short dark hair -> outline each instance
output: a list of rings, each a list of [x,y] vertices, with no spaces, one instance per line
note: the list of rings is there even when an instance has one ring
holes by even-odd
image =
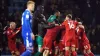
[[[67,17],[70,17],[68,18],[72,19],[72,14],[68,14]]]
[[[54,14],[58,12],[61,12],[57,10],[56,11],[55,9]]]

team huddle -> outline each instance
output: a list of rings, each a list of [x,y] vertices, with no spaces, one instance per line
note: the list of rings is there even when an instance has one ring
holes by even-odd
[[[66,16],[63,22],[61,23],[58,22],[57,19],[60,15],[60,12],[58,10],[54,12],[54,15],[52,15],[46,20],[44,15],[43,15],[43,6],[41,6],[36,10],[40,13],[36,14],[34,14],[38,12],[33,12],[34,16],[32,15],[32,11],[34,11],[35,3],[32,1],[28,1],[27,4],[27,9],[23,12],[22,17],[22,27],[19,27],[17,31],[16,31],[13,36],[9,37],[9,33],[8,31],[8,36],[9,38],[13,38],[14,35],[16,35],[22,28],[22,37],[24,42],[25,50],[22,54],[21,54],[17,52],[14,49],[9,51],[12,51],[10,52],[15,51],[15,54],[14,52],[12,53],[16,56],[41,56],[39,55],[43,54],[43,56],[77,56],[77,51],[81,51],[84,55],[85,56],[94,56],[94,55],[91,51],[91,49],[88,38],[87,37],[85,32],[85,28],[83,24],[82,23],[79,18],[77,18],[74,20],[72,20],[72,15],[70,14],[66,15]],[[36,35],[35,36],[32,30],[32,25],[35,25],[32,23],[32,21],[34,17],[38,22],[38,34]],[[34,51],[34,44],[35,42],[33,41],[37,41],[36,42],[38,46],[38,49],[36,53],[35,54]],[[10,49],[12,49],[11,44],[12,43],[8,44]],[[11,26],[16,23],[12,22],[11,21]],[[47,30],[45,35],[44,33],[45,29]],[[58,36],[60,32],[60,36],[58,38]],[[34,53],[34,54],[33,55],[30,53]],[[42,12],[40,12],[38,11],[42,11]],[[14,44],[13,42],[12,44]]]
[[[92,49],[90,47],[89,40],[87,38],[84,27],[80,21],[79,23],[77,19],[75,20],[70,19],[73,17],[69,14],[68,14],[65,19],[63,23],[59,26],[56,26],[52,28],[48,29],[47,30],[47,31],[44,37],[43,42],[43,47],[45,50],[43,54],[43,56],[49,56],[50,53],[51,55],[54,50],[52,50],[52,43],[54,43],[55,51],[54,55],[52,56],[60,56],[58,55],[63,56],[65,56],[63,55],[67,56],[71,55],[69,56],[77,56],[77,53],[78,49],[83,52],[84,56],[94,56],[90,49]],[[60,29],[61,31],[61,39],[58,41],[54,40],[58,37],[56,37],[58,32],[59,32]],[[51,22],[54,23],[55,23],[55,21]]]

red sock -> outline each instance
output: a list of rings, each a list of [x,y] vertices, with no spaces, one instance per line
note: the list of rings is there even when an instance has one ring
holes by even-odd
[[[72,56],[77,56],[77,52],[76,51],[72,51]]]
[[[87,55],[92,56],[93,56],[95,55],[91,52]]]
[[[84,53],[84,56],[88,56],[88,54],[86,53]]]
[[[69,50],[65,51],[65,56],[69,56],[69,51],[67,51]]]

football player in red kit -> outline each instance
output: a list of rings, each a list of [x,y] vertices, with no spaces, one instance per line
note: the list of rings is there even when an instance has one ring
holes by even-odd
[[[94,56],[94,55],[91,51],[91,49],[90,44],[85,32],[84,28],[77,27],[76,30],[77,28],[77,34],[79,41],[78,40],[79,44],[78,42],[79,46],[79,49],[83,52],[84,56]]]
[[[50,53],[51,50],[52,52],[52,47],[53,39],[54,41],[56,37],[58,32],[59,32],[59,26],[55,26],[54,28],[48,29],[47,30],[47,31],[44,37],[43,42],[43,49],[44,47],[45,51],[43,51],[47,53],[48,56]],[[45,55],[44,53],[43,55]]]
[[[17,48],[16,48],[16,37],[15,37],[17,33],[20,31],[21,27],[19,27],[17,30],[15,29],[16,28],[16,23],[15,22],[12,22],[10,23],[10,27],[7,29],[8,46],[12,55],[13,56],[15,55],[15,56],[19,56],[20,54]],[[15,30],[16,30],[16,31]]]
[[[59,56],[57,55],[62,56],[64,55],[64,43],[63,39],[64,41],[65,30],[63,26],[62,25],[61,34],[61,39],[59,40],[54,41],[54,43],[55,51],[54,56]]]
[[[72,49],[71,52],[72,50],[72,55],[77,55],[77,54],[74,49],[75,49],[75,39],[76,41],[75,36],[75,30],[74,29],[76,28],[77,22],[76,22],[72,20],[71,21],[72,15],[68,14],[66,17],[66,18],[62,25],[65,25],[66,30],[65,28],[66,31],[65,36],[65,41],[64,39],[65,45],[65,56],[69,56],[70,54],[70,49]]]
[[[51,24],[56,24],[56,25],[55,26],[55,27],[48,29],[47,30],[47,31],[44,37],[43,42],[43,48],[45,49],[43,53],[43,56],[47,56],[51,53],[52,49],[52,44],[54,39],[55,40],[56,37],[58,32],[59,32],[60,27],[58,23],[57,25],[56,23],[55,20],[56,18],[57,20],[57,16],[60,16],[60,12],[58,11],[56,11],[55,14],[50,16],[48,20],[49,24],[48,22],[49,26]]]
[[[77,54],[75,50],[76,50],[76,42],[75,44],[76,40],[76,37],[75,39],[76,33],[75,35],[75,30],[77,26],[77,25],[82,24],[73,20],[71,20],[72,16],[73,15],[69,14],[66,16],[66,18],[62,25],[64,25],[66,29],[65,28],[66,31],[64,39],[65,38],[64,40],[65,44],[65,56],[69,56],[71,51],[72,56],[77,56]],[[81,28],[81,25],[80,26]]]

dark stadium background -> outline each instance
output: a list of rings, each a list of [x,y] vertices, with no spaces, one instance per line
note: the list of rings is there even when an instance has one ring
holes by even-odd
[[[85,26],[85,28],[88,38],[90,41],[91,45],[91,49],[94,54],[100,54],[100,0],[32,0],[35,1],[36,5],[37,8],[38,5],[42,5],[41,4],[45,6],[44,9],[45,9],[44,14],[46,16],[46,20],[52,13],[53,15],[54,10],[56,10],[56,9],[60,11],[62,14],[61,18],[63,19],[64,18],[63,15],[70,13],[73,15],[73,20],[76,16],[77,17],[81,18],[82,21]],[[7,27],[10,21],[15,21],[17,23],[17,27],[21,26],[20,25],[21,15],[22,13],[25,9],[26,8],[25,5],[28,0],[0,0],[0,56],[1,54],[5,55],[8,54],[9,56],[9,50],[7,46],[7,38],[5,34],[3,34],[4,30],[3,30],[6,25]],[[21,38],[20,33],[19,33],[17,37],[20,38]]]

